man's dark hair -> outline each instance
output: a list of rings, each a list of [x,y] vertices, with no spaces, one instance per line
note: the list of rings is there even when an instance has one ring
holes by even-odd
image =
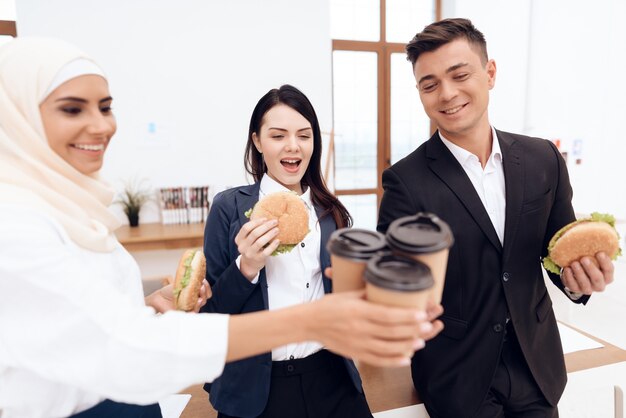
[[[414,66],[418,58],[421,53],[433,51],[444,45],[460,38],[465,38],[468,42],[479,54],[483,65],[487,64],[488,59],[486,43],[483,33],[474,26],[470,20],[462,18],[452,18],[435,22],[427,26],[412,39],[406,46],[407,58]]]

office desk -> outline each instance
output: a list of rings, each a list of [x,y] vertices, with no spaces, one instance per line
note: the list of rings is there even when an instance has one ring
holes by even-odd
[[[620,348],[593,336],[574,327],[567,325],[578,332],[604,345],[602,348],[572,352],[565,355],[566,368],[568,373],[576,372],[593,368],[626,361],[626,351]]]
[[[122,226],[115,232],[117,237],[120,242],[129,252],[137,251],[175,249],[199,247],[203,246],[204,223],[163,225],[159,223],[148,223],[142,224],[137,227]]]
[[[410,367],[396,368],[377,368],[365,364],[358,365],[364,388],[372,413],[403,407],[420,403],[418,395],[413,386],[410,374]],[[626,351],[581,331],[576,330],[580,333],[601,343],[605,347],[569,353],[565,355],[566,368],[568,373],[626,361]],[[207,393],[202,389],[202,385],[196,385],[181,393],[190,393],[192,397],[180,418],[216,417],[216,413],[210,406]]]

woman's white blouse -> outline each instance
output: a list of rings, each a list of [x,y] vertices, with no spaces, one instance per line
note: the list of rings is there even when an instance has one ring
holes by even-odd
[[[46,214],[15,205],[0,205],[0,417],[65,417],[89,408],[105,398],[128,403],[145,404],[157,402],[162,397],[182,390],[190,385],[215,379],[223,371],[228,341],[228,316],[174,312],[158,315],[144,303],[139,269],[133,258],[119,243],[113,253],[96,253],[77,246],[69,238],[60,224]]]

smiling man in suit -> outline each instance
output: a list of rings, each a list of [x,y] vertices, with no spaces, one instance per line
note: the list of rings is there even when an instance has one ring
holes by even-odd
[[[443,298],[445,329],[414,356],[412,363],[413,382],[431,417],[558,417],[557,404],[566,384],[564,358],[551,300],[544,283],[540,261],[546,254],[549,240],[555,232],[576,218],[571,204],[572,192],[565,163],[555,146],[549,141],[500,131],[491,126],[488,117],[489,92],[495,85],[496,63],[488,58],[484,36],[467,19],[447,19],[428,26],[407,45],[408,58],[412,63],[420,98],[426,112],[438,129],[428,141],[383,173],[384,193],[380,209],[378,229],[385,232],[392,220],[421,211],[434,212],[449,224],[455,236],[455,243],[450,252]],[[602,291],[613,279],[613,263],[604,253],[597,253],[597,268],[588,257],[565,269],[560,276],[550,274],[550,279],[574,303],[585,303],[593,291]]]

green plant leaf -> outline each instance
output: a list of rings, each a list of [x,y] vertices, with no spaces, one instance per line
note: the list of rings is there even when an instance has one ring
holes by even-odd
[[[124,212],[127,216],[131,216],[133,214],[138,214],[140,211],[142,206],[153,198],[152,190],[147,186],[145,185],[145,181],[129,180],[124,183],[124,188],[114,203],[121,205]]]
[[[553,260],[546,256],[543,260],[543,265],[546,270],[546,271],[551,272],[558,275],[561,271],[561,269]]]

